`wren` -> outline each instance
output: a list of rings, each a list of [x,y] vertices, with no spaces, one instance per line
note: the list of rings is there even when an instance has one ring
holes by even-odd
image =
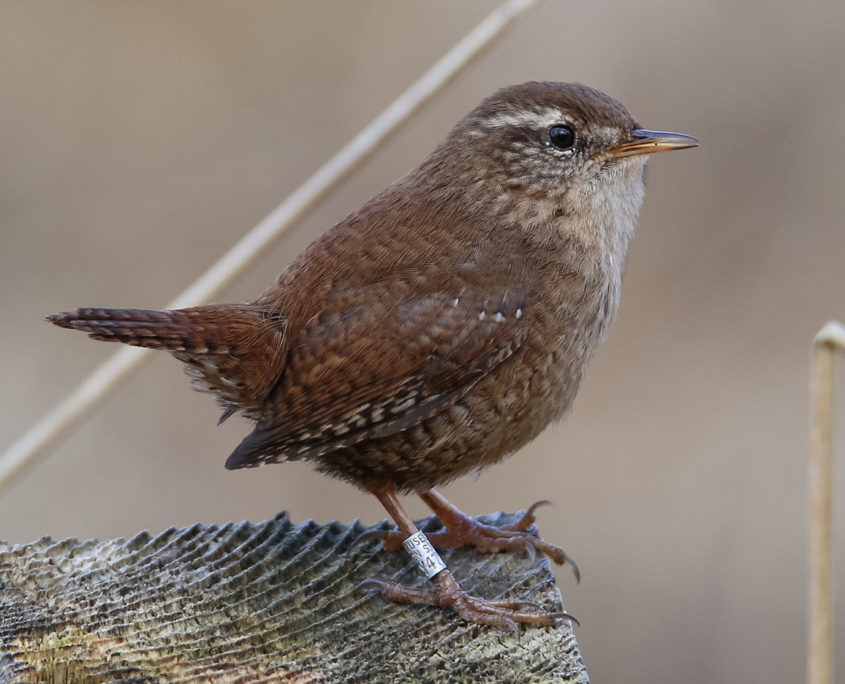
[[[400,529],[381,536],[388,549],[419,532],[398,501],[397,493],[418,493],[444,523],[444,530],[428,536],[437,547],[473,544],[481,551],[540,550],[560,564],[569,560],[562,550],[528,533],[534,507],[508,529],[485,526],[464,515],[432,488],[514,453],[569,410],[590,361],[616,315],[627,252],[644,194],[644,170],[647,154],[696,146],[695,137],[641,129],[622,104],[595,89],[572,83],[530,82],[498,90],[462,119],[422,164],[317,238],[256,301],[164,311],[86,308],[47,317],[54,324],[87,332],[92,338],[169,351],[184,363],[198,388],[214,393],[223,410],[221,421],[238,411],[256,425],[229,457],[225,467],[233,469],[301,459],[378,497]],[[489,601],[465,594],[447,569],[439,569],[429,590],[370,580],[387,600],[450,606],[465,620],[515,628],[518,622],[549,624],[566,614],[541,611],[516,601]]]

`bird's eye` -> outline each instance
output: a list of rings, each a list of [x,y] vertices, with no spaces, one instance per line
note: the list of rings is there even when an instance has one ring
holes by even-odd
[[[552,125],[548,131],[548,138],[551,145],[560,150],[570,150],[573,146],[575,139],[575,131],[571,126],[565,125]]]

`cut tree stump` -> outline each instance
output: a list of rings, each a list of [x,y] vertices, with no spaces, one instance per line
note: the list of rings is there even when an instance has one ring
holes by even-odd
[[[293,524],[284,512],[271,521],[172,528],[154,537],[144,531],[130,540],[87,541],[46,539],[23,545],[0,544],[0,682],[168,682],[211,681],[234,682],[280,681],[291,682],[589,682],[569,621],[559,620],[554,627],[523,626],[519,635],[492,627],[464,623],[449,610],[425,606],[391,605],[376,594],[355,587],[371,576],[421,586],[425,583],[404,552],[385,552],[376,541],[349,548],[357,536],[370,529],[390,529],[386,521],[370,528],[359,523]],[[548,559],[538,553],[536,559],[513,553],[481,554],[469,547],[441,553],[464,590],[486,598],[522,598],[554,612],[564,609]],[[498,514],[484,519],[499,526],[514,521],[513,516]],[[428,532],[440,527],[436,518],[426,518],[420,527]]]

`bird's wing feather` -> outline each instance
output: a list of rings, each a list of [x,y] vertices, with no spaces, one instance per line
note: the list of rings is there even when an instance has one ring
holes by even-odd
[[[395,434],[432,416],[467,392],[482,376],[516,353],[528,335],[525,312],[529,304],[525,293],[511,289],[495,292],[463,284],[454,291],[440,291],[402,300],[385,285],[374,285],[359,293],[359,302],[396,301],[393,306],[348,305],[343,310],[316,315],[292,343],[285,373],[271,400],[272,413],[265,416],[227,461],[228,468],[248,467],[274,461],[314,457],[368,439]]]

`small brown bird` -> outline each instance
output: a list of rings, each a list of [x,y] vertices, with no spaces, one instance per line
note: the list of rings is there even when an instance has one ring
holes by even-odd
[[[697,145],[691,136],[641,129],[621,103],[598,91],[579,84],[531,82],[499,90],[462,119],[422,164],[315,240],[256,301],[162,311],[87,308],[47,317],[54,324],[87,332],[91,338],[171,351],[203,390],[213,392],[224,410],[221,421],[238,411],[257,424],[225,462],[230,469],[301,459],[378,497],[401,530],[384,536],[385,547],[394,548],[418,531],[395,497],[399,493],[417,492],[442,520],[445,531],[429,536],[437,547],[473,544],[483,551],[539,549],[561,564],[568,559],[562,550],[527,533],[534,507],[510,529],[481,526],[432,489],[470,471],[496,462],[523,446],[569,410],[588,364],[616,314],[626,256],[644,193],[645,155]],[[486,601],[464,593],[447,569],[431,576],[431,591],[375,581],[383,596],[391,601],[451,606],[466,620],[512,627],[518,622],[549,624],[564,614],[528,610],[519,602]]]

